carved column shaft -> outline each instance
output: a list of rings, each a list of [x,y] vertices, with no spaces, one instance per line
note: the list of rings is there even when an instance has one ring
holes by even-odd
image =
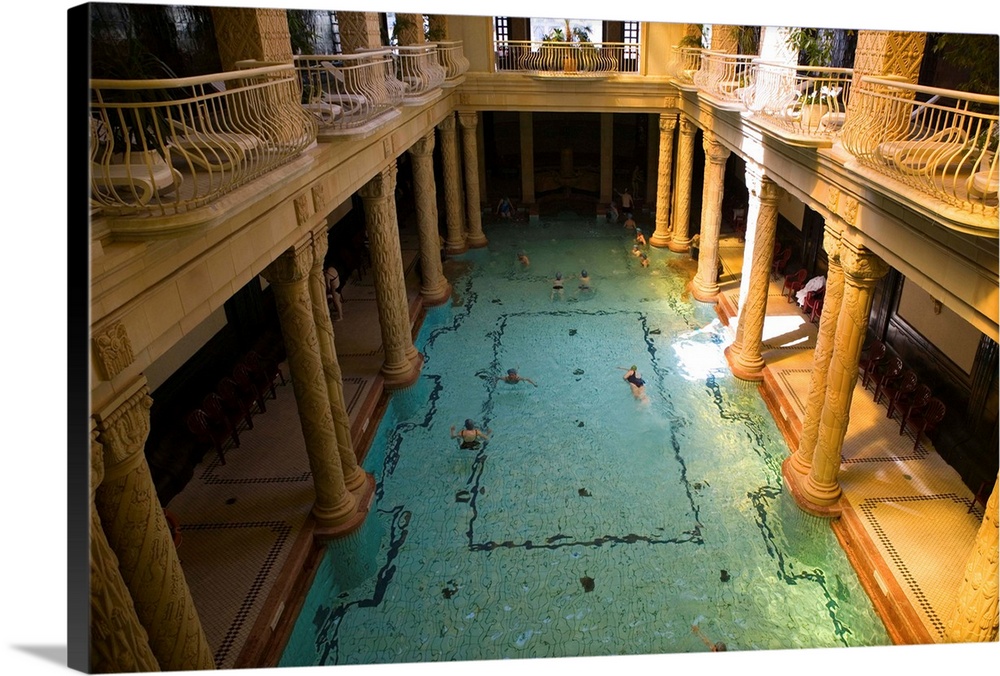
[[[461,253],[467,250],[462,214],[462,200],[459,169],[459,156],[455,114],[449,114],[437,127],[440,134],[442,158],[442,169],[445,193],[446,226],[447,232],[445,245],[447,253],[452,255]]]
[[[91,438],[90,613],[90,671],[94,673],[110,673],[160,671],[159,666],[149,644],[148,636],[137,615],[133,601],[119,569],[118,561],[106,538],[95,503],[95,493],[104,476],[103,448],[97,441],[97,431],[93,430]]]
[[[365,224],[371,246],[373,278],[385,357],[385,361],[381,369],[387,387],[401,387],[412,383],[419,374],[420,357],[413,345],[394,198],[396,167],[392,166],[383,170],[362,187],[360,193],[364,203],[366,220]]]
[[[533,114],[529,112],[520,112],[519,119],[521,162],[522,203],[532,205],[535,201],[535,195],[533,145]]]
[[[443,273],[440,251],[440,237],[438,227],[438,217],[437,198],[433,164],[434,132],[431,131],[415,143],[409,150],[412,161],[412,167],[421,261],[422,283],[420,292],[426,305],[438,305],[447,301],[451,294],[451,286]]]
[[[687,252],[690,246],[689,225],[693,170],[694,140],[698,128],[687,118],[681,115],[678,143],[676,177],[671,215],[671,238],[668,246],[670,250],[680,253]]]
[[[342,382],[342,375],[336,353],[335,340],[326,293],[326,285],[324,275],[324,263],[328,247],[328,239],[325,231],[312,237],[313,263],[309,275],[309,287],[314,319],[317,331],[317,340],[334,428],[341,471],[346,488],[352,490],[362,485],[365,480],[364,473],[358,465],[351,437],[349,416],[346,410]]]
[[[813,359],[813,364],[799,444],[791,460],[791,467],[804,476],[808,473],[812,464],[819,430],[819,422],[826,396],[828,371],[833,352],[838,318],[841,309],[844,292],[844,276],[839,253],[840,234],[832,224],[826,223],[824,235],[824,247],[828,255],[828,269],[823,310],[820,319]]]
[[[377,48],[381,46],[381,38],[379,24],[379,15],[375,12],[354,12],[337,10],[336,14],[340,33],[342,51],[346,54],[356,53],[359,49],[372,48]]]
[[[104,478],[95,494],[95,502],[107,543],[118,559],[118,567],[134,604],[136,614],[147,633],[150,647],[160,668],[164,670],[210,669],[215,667],[213,655],[203,630],[179,561],[169,528],[158,500],[143,449],[149,432],[149,410],[152,404],[144,378],[140,380],[124,393],[115,407],[108,411],[95,414],[98,425],[98,440],[103,447]]]
[[[986,505],[984,516],[968,561],[963,579],[958,591],[955,608],[948,624],[947,635],[950,642],[996,642],[998,637],[998,522],[998,484],[996,480]]]
[[[357,502],[347,489],[341,464],[323,361],[321,354],[309,281],[313,261],[311,245],[287,250],[264,270],[263,274],[272,286],[289,365],[300,422],[312,473],[316,497],[312,513],[323,527],[342,524],[354,511]]]
[[[746,300],[740,302],[738,325],[739,344],[734,344],[732,351],[727,354],[734,374],[740,378],[754,381],[761,380],[764,363],[761,345],[766,312],[774,245],[776,236],[778,212],[781,189],[757,168],[747,164],[747,181],[751,202],[749,212],[756,215],[752,236],[752,257],[750,266],[744,265],[744,273],[747,277]]]
[[[813,461],[803,492],[809,502],[822,506],[831,505],[839,499],[841,491],[837,478],[840,464],[843,441],[847,428],[854,388],[857,380],[860,355],[872,304],[872,292],[876,283],[888,270],[888,266],[870,251],[857,249],[844,242],[841,247],[841,262],[845,278],[843,300],[837,323],[835,343],[827,378],[827,388]]]
[[[477,112],[462,112],[457,115],[462,129],[462,144],[467,222],[467,235],[466,242],[469,247],[478,248],[487,246],[487,239],[484,234],[482,228],[481,210],[479,184],[479,162],[477,136],[478,116]]]
[[[666,247],[671,239],[670,222],[669,218],[670,210],[671,185],[673,169],[673,144],[674,134],[677,124],[677,114],[661,114],[659,120],[659,152],[657,178],[655,229],[649,241],[652,246],[661,247]]]
[[[396,25],[399,44],[404,45],[421,45],[426,43],[423,27],[423,14],[396,13]]]
[[[291,44],[286,12],[280,9],[263,8],[212,7],[212,15],[218,49],[222,65],[225,70],[235,70],[237,61],[249,59],[272,62],[287,62],[292,60]]]
[[[719,289],[717,281],[718,250],[721,225],[721,208],[723,193],[725,165],[730,151],[717,141],[713,133],[706,131],[704,135],[704,147],[706,155],[699,256],[697,273],[692,283],[692,295],[698,300],[705,302],[715,302]]]

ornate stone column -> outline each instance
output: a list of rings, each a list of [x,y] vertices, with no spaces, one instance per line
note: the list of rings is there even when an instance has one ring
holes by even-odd
[[[613,113],[600,113],[600,190],[599,203],[601,207],[605,207],[611,202],[613,194]]]
[[[161,670],[176,671],[215,668],[213,655],[203,630],[151,477],[143,449],[149,432],[149,410],[152,404],[144,376],[140,377],[103,410],[94,414],[98,432],[97,440],[103,447],[104,478],[95,493],[95,503],[108,544],[118,559],[118,568],[134,604],[137,617],[148,635],[149,646]]]
[[[448,15],[440,14],[429,15],[429,27],[432,34],[438,35],[437,40],[448,40],[449,28]]]
[[[104,477],[103,447],[97,441],[98,431],[92,428],[91,439],[90,609],[90,653],[89,672],[94,673],[113,673],[159,671],[159,666],[148,642],[148,636],[139,619],[132,599],[119,570],[118,561],[106,538],[95,503],[95,494]]]
[[[487,246],[487,239],[483,233],[482,226],[479,184],[479,171],[477,135],[478,113],[474,112],[458,112],[458,117],[462,130],[462,139],[463,163],[465,178],[464,182],[466,202],[467,224],[467,231],[466,244],[471,248],[479,248]]]
[[[348,54],[356,53],[359,49],[372,48],[377,48],[381,46],[381,38],[379,24],[379,15],[375,12],[355,12],[338,10],[336,13],[341,40],[341,46],[343,53]]]
[[[447,234],[445,245],[447,254],[456,255],[467,251],[467,246],[462,215],[462,193],[460,184],[458,146],[455,116],[451,113],[437,125],[441,140],[442,166],[445,195],[445,202]]]
[[[872,291],[878,280],[888,272],[888,265],[871,252],[844,239],[841,243],[840,256],[844,274],[844,292],[842,305],[837,322],[835,343],[827,378],[826,396],[821,416],[815,453],[807,480],[803,483],[800,507],[816,516],[839,516],[840,510],[836,505],[842,493],[837,479],[853,394],[858,375],[859,359],[872,305]]]
[[[520,149],[521,161],[522,203],[526,205],[535,203],[535,195],[533,147],[533,112],[519,112]]]
[[[335,340],[326,293],[324,274],[324,263],[328,247],[328,237],[325,228],[321,233],[312,235],[312,265],[309,272],[309,288],[312,310],[317,333],[317,342],[334,429],[341,470],[345,487],[349,490],[359,489],[365,482],[367,476],[358,464],[351,437],[349,416],[346,409],[343,391],[342,375],[336,353]]]
[[[396,18],[397,35],[401,45],[421,45],[426,43],[423,27],[423,14],[397,13]]]
[[[433,130],[414,143],[409,150],[412,161],[412,167],[421,261],[422,281],[420,292],[425,305],[432,306],[443,304],[450,299],[452,288],[443,273],[440,251],[440,238],[438,226],[438,213],[433,161],[433,154],[435,137]]]
[[[826,395],[828,371],[833,351],[839,313],[841,309],[844,291],[844,275],[840,260],[840,231],[828,221],[825,225],[823,245],[828,257],[828,269],[823,310],[820,319],[813,360],[813,365],[798,448],[783,464],[783,472],[793,491],[797,490],[808,474],[812,464],[818,435],[819,423]],[[788,469],[794,470],[795,474],[789,474]]]
[[[751,202],[749,212],[756,215],[752,232],[748,232],[747,244],[751,249],[751,258],[749,266],[746,261],[743,268],[746,279],[746,299],[740,301],[736,339],[725,351],[727,360],[734,375],[742,380],[757,381],[763,380],[763,368],[765,363],[761,355],[761,344],[767,305],[770,276],[777,225],[778,205],[782,190],[763,173],[763,169],[747,162],[746,179]]]
[[[649,240],[650,245],[661,248],[668,246],[671,238],[670,224],[669,220],[673,161],[673,142],[674,134],[677,124],[677,113],[666,113],[659,116],[659,155],[656,200],[655,229]]]
[[[281,254],[261,273],[273,287],[279,320],[286,350],[300,422],[311,469],[316,497],[312,512],[320,528],[337,528],[352,519],[357,507],[356,500],[347,488],[342,468],[314,313],[309,281],[313,258],[311,242],[307,240]]]
[[[289,29],[285,10],[273,8],[256,8],[212,7],[211,10],[221,64],[225,71],[236,70],[236,61],[251,59],[273,62],[291,62],[292,56]]]
[[[986,506],[984,516],[957,595],[956,604],[945,634],[950,642],[996,642],[998,637],[998,521],[998,484],[996,480]]]
[[[678,143],[676,176],[671,214],[671,238],[668,243],[668,247],[671,251],[682,253],[689,251],[690,243],[689,229],[694,150],[694,139],[698,129],[690,119],[680,114],[680,123]]]
[[[385,386],[392,389],[406,387],[418,379],[423,359],[413,345],[394,198],[396,168],[394,164],[380,172],[361,188],[360,192],[364,205],[367,232],[371,248],[373,277],[385,359],[381,372],[385,380]]]
[[[703,145],[706,155],[698,269],[696,275],[691,284],[692,295],[697,300],[704,302],[716,302],[718,291],[718,248],[721,225],[721,208],[725,165],[730,153],[716,138],[712,132],[705,130]]]

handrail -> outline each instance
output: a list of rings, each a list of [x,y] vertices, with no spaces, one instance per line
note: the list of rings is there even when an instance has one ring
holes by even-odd
[[[835,138],[846,121],[853,80],[853,69],[811,66],[795,66],[758,60],[752,66],[753,86],[743,91],[743,104],[755,117],[796,138]]]
[[[204,205],[297,157],[316,139],[317,125],[298,105],[298,87],[292,64],[278,64],[243,70],[174,79],[132,80],[91,79],[91,182],[92,204],[110,214],[176,214]]]
[[[343,132],[367,127],[402,104],[403,88],[396,78],[392,51],[388,47],[349,54],[300,55],[293,58],[300,86],[300,99],[303,108],[315,117],[322,132]]]
[[[693,76],[693,80],[700,90],[718,100],[742,104],[745,93],[752,89],[755,70],[752,66],[754,62],[759,60],[756,55],[747,55],[731,54],[703,49],[701,53],[702,66]]]
[[[694,76],[700,68],[702,63],[701,54],[704,50],[701,48],[672,46],[672,62],[669,69],[673,77],[681,84],[688,85],[692,85],[694,81]]]
[[[536,73],[560,72],[567,76],[601,73],[638,73],[640,60],[640,45],[635,43],[607,42],[568,42],[517,40],[495,40],[496,71],[522,71]]]
[[[854,89],[851,114],[840,137],[844,148],[854,156],[859,164],[944,203],[963,213],[986,218],[970,221],[997,236],[998,116],[1000,97],[921,86],[886,78],[862,76]],[[917,99],[917,94],[940,97],[934,103]]]
[[[467,72],[470,66],[470,62],[464,54],[463,41],[438,41],[436,44],[438,48],[438,54],[440,63],[446,72],[445,81],[449,83],[459,78]]]

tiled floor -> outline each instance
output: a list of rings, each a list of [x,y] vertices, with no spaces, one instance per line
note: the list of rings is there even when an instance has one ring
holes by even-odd
[[[313,496],[310,474],[291,384],[277,387],[277,397],[267,403],[267,412],[254,417],[255,429],[242,431],[240,448],[229,451],[225,467],[208,455],[185,490],[167,506],[181,520],[183,540],[178,550],[198,611],[219,667],[232,667],[241,652],[311,507]],[[940,640],[982,516],[979,506],[969,513],[972,494],[925,440],[916,454],[912,449],[912,437],[898,435],[898,423],[886,419],[885,412],[859,384],[854,396],[840,477],[845,496],[881,557],[935,641]],[[382,357],[374,290],[370,276],[350,279],[344,293],[345,320],[334,323],[338,356],[343,373],[346,404],[353,424],[362,411],[368,411]],[[772,284],[764,333],[764,357],[773,380],[791,406],[789,424],[799,426],[807,394],[816,327],[780,295],[780,281]],[[744,246],[733,238],[725,238],[719,249],[723,264],[721,313],[736,307]],[[401,241],[409,297],[414,299],[420,283],[414,270],[418,245],[414,233],[403,231]]]

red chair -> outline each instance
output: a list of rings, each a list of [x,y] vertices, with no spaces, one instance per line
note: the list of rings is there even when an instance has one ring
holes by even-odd
[[[904,419],[904,430],[907,426],[914,432],[915,440],[913,450],[916,451],[919,445],[921,434],[927,435],[936,428],[937,424],[943,419],[946,411],[945,405],[939,399],[932,397],[925,407],[913,411]]]
[[[214,392],[210,392],[204,398],[202,404],[202,408],[209,417],[210,421],[214,424],[227,428],[235,446],[239,447],[240,444],[238,430],[237,428],[242,418],[241,412],[237,411],[235,416],[231,415],[225,406],[222,397]]]
[[[233,377],[239,388],[241,398],[256,403],[261,413],[266,412],[266,397],[267,392],[266,388],[259,387],[249,366],[243,362],[238,362],[234,368]]]
[[[803,268],[785,277],[782,289],[782,293],[790,303],[795,301],[795,294],[804,287],[807,270]]]
[[[894,400],[890,401],[887,413],[887,417],[891,418],[894,411],[899,411],[901,418],[900,435],[902,435],[906,419],[912,411],[922,408],[928,404],[932,394],[930,388],[925,384],[919,384],[908,394],[902,394]]]
[[[878,403],[885,387],[890,383],[901,376],[904,366],[903,362],[899,357],[893,356],[886,361],[886,367],[875,375],[875,381],[874,401]]]
[[[213,424],[206,412],[201,409],[194,409],[187,417],[187,427],[198,441],[214,449],[221,464],[225,466],[225,443],[229,436],[228,431]]]
[[[788,264],[792,254],[792,249],[785,249],[778,253],[772,263],[772,271],[771,269],[772,278],[776,280],[784,271]]]
[[[252,409],[255,399],[253,396],[248,400],[244,400],[240,395],[240,389],[236,381],[229,377],[223,377],[218,384],[216,390],[222,399],[223,408],[227,411],[230,416],[235,416],[235,412],[239,412],[240,419],[245,422],[248,429],[253,429],[252,413]]]
[[[899,397],[908,395],[916,388],[918,381],[917,375],[913,370],[908,370],[899,377],[886,384],[882,391],[886,397],[887,403],[887,407],[892,408],[893,404]],[[876,398],[876,404],[880,403],[880,398]]]
[[[886,355],[887,349],[886,345],[880,340],[875,340],[870,347],[867,357],[861,361],[860,366],[863,375],[862,380],[863,388],[867,388],[868,382],[875,374],[876,369]]]
[[[277,362],[263,358],[256,351],[249,351],[245,356],[243,361],[250,369],[252,374],[260,384],[270,390],[273,398],[276,398],[275,386],[277,381],[280,379],[282,385],[285,385],[285,380],[283,375]]]
[[[809,316],[810,322],[816,323],[821,315],[825,296],[825,288],[809,292],[806,297],[803,304],[803,309]]]

